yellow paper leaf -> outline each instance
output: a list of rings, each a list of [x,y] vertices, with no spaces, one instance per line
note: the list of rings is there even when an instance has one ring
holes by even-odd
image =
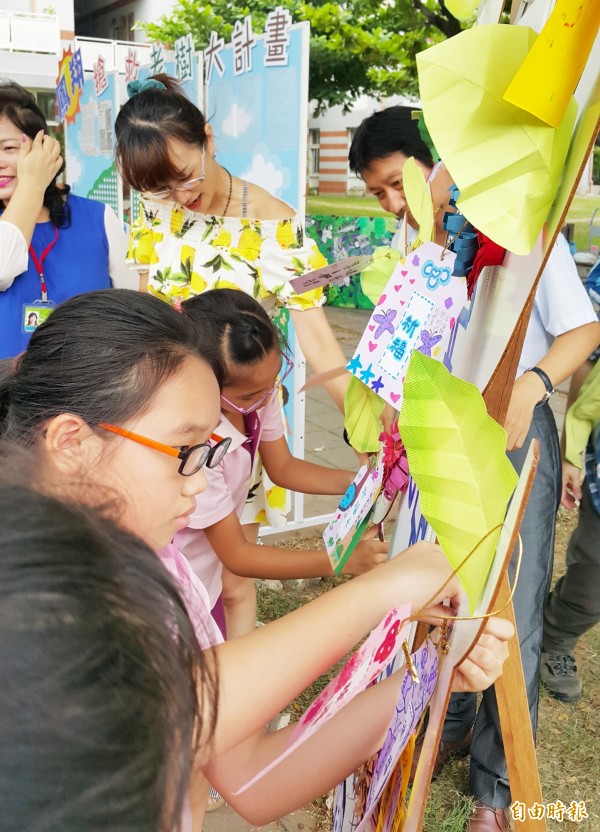
[[[379,452],[380,448],[379,436],[382,430],[379,418],[386,403],[363,383],[352,375],[346,391],[344,403],[345,425],[349,440],[353,448],[359,452],[364,453]]]
[[[516,486],[518,477],[506,455],[506,431],[488,415],[482,396],[475,386],[451,375],[442,363],[415,351],[411,357],[404,385],[404,400],[399,419],[399,430],[407,452],[410,473],[418,488],[421,510],[428,523],[432,526],[452,567],[457,568],[465,558],[490,531],[503,522],[510,497]],[[471,613],[475,609],[485,585],[500,534],[500,527],[477,548],[459,572],[459,576],[469,599]]]
[[[600,2],[596,0],[558,0],[541,32],[503,95],[505,100],[536,116],[548,125],[559,128],[591,51],[600,23]]]
[[[433,238],[433,230],[434,224],[431,194],[422,169],[416,163],[414,157],[410,157],[406,162],[403,168],[403,186],[409,209],[419,228],[418,239],[422,242],[430,242]]]

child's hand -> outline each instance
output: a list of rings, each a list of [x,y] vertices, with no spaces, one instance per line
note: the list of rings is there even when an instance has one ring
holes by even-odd
[[[62,165],[63,161],[60,151],[60,145],[58,141],[40,131],[33,141],[24,135],[17,163],[17,174],[18,184],[44,191],[57,175]]]
[[[452,688],[453,692],[476,692],[483,691],[494,683],[502,673],[503,666],[508,656],[508,641],[514,636],[515,630],[511,622],[500,618],[495,617],[488,619],[484,630],[468,656],[457,669],[453,682]]]
[[[384,602],[386,608],[390,609],[405,603],[410,603],[413,615],[424,621],[435,624],[439,623],[439,615],[447,616],[458,606],[463,592],[458,576],[452,574],[453,570],[439,545],[425,541],[421,541],[389,560],[379,568],[364,576],[359,580],[377,583],[373,589]],[[440,603],[446,599],[450,599],[453,605],[450,609]]]
[[[373,526],[365,532],[341,571],[341,574],[348,575],[359,575],[369,571],[387,560],[388,550],[388,544],[378,539],[379,526]]]

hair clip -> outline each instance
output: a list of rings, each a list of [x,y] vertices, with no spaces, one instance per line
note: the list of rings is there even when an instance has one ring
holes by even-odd
[[[139,93],[152,89],[158,89],[165,90],[166,86],[161,82],[153,78],[148,78],[143,80],[135,80],[128,82],[126,88],[129,99],[130,98]]]
[[[172,306],[178,313],[183,314],[182,303],[182,298],[178,298],[173,301],[172,302]]]

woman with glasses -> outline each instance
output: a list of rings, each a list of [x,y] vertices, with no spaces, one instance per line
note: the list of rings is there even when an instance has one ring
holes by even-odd
[[[270,734],[263,727],[324,670],[339,660],[394,607],[410,602],[428,618],[439,613],[438,602],[446,597],[457,603],[461,587],[439,547],[424,542],[289,615],[246,636],[224,643],[210,616],[207,594],[185,559],[170,542],[196,509],[196,495],[206,487],[205,468],[218,464],[224,449],[215,433],[220,419],[219,361],[188,318],[147,294],[117,290],[89,293],[66,301],[34,332],[27,350],[0,386],[0,437],[31,448],[36,455],[35,480],[49,492],[98,507],[154,550],[175,577],[201,647],[214,646],[219,676],[218,691],[213,697],[199,684],[200,712],[209,727],[211,713],[218,711],[211,743],[208,733],[196,738],[201,746],[189,784],[193,832],[200,832],[209,788],[201,773],[254,825],[262,825],[325,793],[373,753],[382,744],[402,680],[400,673],[354,700],[320,732],[248,791],[238,794],[240,787],[282,752],[291,739],[287,729]],[[482,689],[498,676],[507,653],[505,641],[513,634],[508,623],[494,618],[455,680],[458,689]],[[58,815],[63,792],[63,769],[52,767],[44,773],[57,784],[42,824],[51,832],[62,830]],[[98,773],[96,801],[106,803],[113,798],[110,773]],[[73,708],[67,728],[78,732],[78,708]],[[128,697],[122,696],[121,707],[129,713]],[[156,741],[152,730],[145,735],[150,745]],[[85,594],[85,571],[81,572],[81,592]],[[182,741],[175,726],[174,748]],[[0,736],[0,749],[11,750]],[[93,768],[85,784],[92,786]]]
[[[218,162],[214,133],[201,112],[180,90],[177,81],[162,74],[130,85],[131,96],[116,118],[116,159],[125,181],[142,194],[140,218],[132,224],[128,259],[142,271],[141,287],[163,299],[176,303],[212,288],[240,289],[259,300],[269,313],[288,308],[302,349],[310,367],[317,372],[344,366],[345,358],[321,308],[325,298],[321,288],[298,296],[291,287],[289,280],[327,263],[309,238],[293,209],[264,189],[234,176]],[[272,527],[285,525],[288,509],[284,494],[275,489],[278,499],[266,500],[264,489],[255,490],[254,502],[246,508],[244,523],[254,524],[259,515]],[[339,376],[325,385],[342,413],[347,378]]]
[[[47,135],[47,125],[33,95],[14,81],[0,82],[0,215],[7,214],[2,224],[4,236],[11,232],[12,239],[0,248],[0,360],[23,352],[35,327],[61,302],[82,292],[114,286],[134,288],[134,275],[125,262],[127,239],[122,225],[111,208],[97,201],[72,195],[68,186],[59,187],[55,180],[63,167],[58,142]]]
[[[355,472],[328,468],[292,457],[285,437],[278,392],[293,364],[281,335],[259,303],[245,293],[227,289],[214,289],[182,303],[182,311],[217,348],[223,365],[224,379],[221,395],[221,420],[216,431],[232,442],[222,462],[206,472],[208,488],[197,500],[188,527],[177,534],[175,544],[186,556],[207,590],[220,627],[225,623],[228,637],[238,636],[254,630],[256,618],[256,597],[254,578],[286,579],[332,575],[332,569],[325,549],[300,552],[256,544],[246,538],[241,521],[251,481],[255,454],[260,453],[264,469],[273,483],[291,490],[314,494],[344,495],[352,480]],[[377,540],[365,540],[360,542],[344,568],[345,574],[359,574],[381,563],[387,557],[387,545]],[[225,622],[221,617],[224,604]]]

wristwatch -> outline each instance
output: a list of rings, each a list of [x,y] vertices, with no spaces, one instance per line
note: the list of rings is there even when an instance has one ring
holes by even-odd
[[[555,391],[555,389],[549,377],[541,368],[535,366],[528,369],[526,372],[533,372],[541,379],[544,384],[546,391],[543,397],[536,405],[536,408],[546,403]]]

